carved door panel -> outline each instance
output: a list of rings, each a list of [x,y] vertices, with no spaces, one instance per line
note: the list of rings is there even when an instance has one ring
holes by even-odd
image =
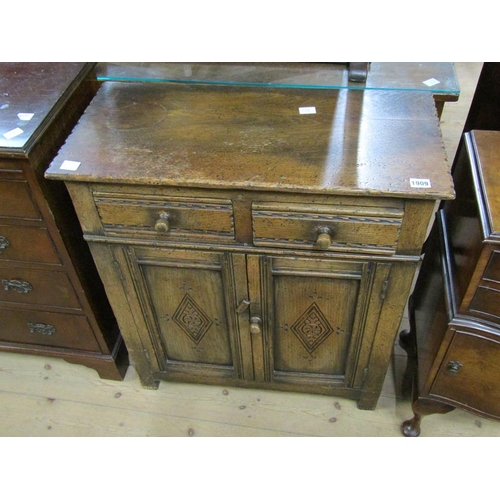
[[[362,385],[362,371],[366,364],[367,355],[361,352],[361,338],[364,333],[369,337],[374,333],[382,300],[379,293],[370,304],[370,292],[377,286],[382,286],[380,277],[375,279],[377,267],[376,263],[265,257],[249,257],[249,277],[252,302],[252,325],[259,323],[258,319],[266,318],[260,326],[261,341],[256,327],[252,336],[256,379],[295,385],[312,385],[350,387]],[[251,268],[260,275],[259,281],[252,280]]]
[[[243,351],[248,337],[248,321],[241,321],[236,311],[239,296],[246,297],[245,257],[221,253],[190,251],[137,247],[126,250],[130,270],[132,274],[144,318],[146,319],[161,372],[179,380],[190,380],[219,379],[252,377],[251,359],[247,360]]]

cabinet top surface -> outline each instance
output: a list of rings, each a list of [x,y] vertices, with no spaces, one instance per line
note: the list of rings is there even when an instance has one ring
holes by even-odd
[[[439,199],[453,197],[454,192],[432,96],[422,92],[254,88],[205,85],[105,82],[45,174],[49,178],[69,181],[118,183],[234,189],[390,196]],[[424,180],[425,187],[413,187],[411,179]]]
[[[477,154],[477,159],[479,171],[484,191],[485,198],[485,205],[492,233],[499,237],[500,233],[500,131],[491,131],[475,130],[470,133],[472,134]]]
[[[0,63],[0,156],[11,156],[17,152],[22,154],[27,144],[35,139],[37,134],[50,117],[71,91],[79,75],[86,74],[93,65],[84,63],[46,63],[42,62],[32,63],[11,63]]]

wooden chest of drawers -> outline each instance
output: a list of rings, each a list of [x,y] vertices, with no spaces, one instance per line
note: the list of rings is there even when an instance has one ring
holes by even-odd
[[[355,398],[360,408],[373,409],[377,402],[435,201],[455,195],[444,155],[432,96],[425,93],[288,89],[105,82],[46,174],[49,179],[65,180],[133,361],[144,387],[156,388],[160,379],[321,393]],[[412,178],[427,179],[426,188],[412,187]],[[302,114],[301,107],[314,107],[314,113]]]
[[[87,245],[83,239],[80,226],[67,191],[62,183],[48,182],[44,177],[45,170],[97,90],[93,64],[71,63],[1,63],[0,68],[0,208],[0,350],[59,357],[94,368],[103,378],[122,379],[128,363],[126,350]]]
[[[414,418],[404,423],[403,430],[407,436],[420,435],[420,423],[423,416],[433,413],[446,413],[457,407],[485,417],[500,419],[500,275],[499,262],[500,248],[499,229],[500,146],[500,132],[472,131],[464,135],[455,161],[453,175],[457,192],[456,200],[445,202],[438,213],[436,222],[425,246],[425,256],[411,302],[411,331],[403,333],[402,340],[409,349],[415,348],[418,367],[413,406]]]

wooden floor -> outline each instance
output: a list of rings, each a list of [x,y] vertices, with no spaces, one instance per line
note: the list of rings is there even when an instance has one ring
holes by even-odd
[[[117,382],[100,379],[94,370],[55,359],[6,353],[0,353],[0,436],[186,436],[275,437],[279,436],[334,437],[338,436],[399,437],[401,423],[412,415],[409,398],[401,392],[402,377],[406,361],[404,352],[395,344],[392,366],[387,375],[382,395],[375,411],[358,410],[354,401],[322,396],[163,382],[157,391],[142,389],[133,367],[129,368],[125,381]],[[449,161],[453,159],[481,67],[481,63],[455,63],[461,87],[461,96],[459,102],[446,104],[442,118],[442,130]],[[500,423],[477,417],[456,409],[449,414],[428,416],[423,421],[422,436],[500,436]]]

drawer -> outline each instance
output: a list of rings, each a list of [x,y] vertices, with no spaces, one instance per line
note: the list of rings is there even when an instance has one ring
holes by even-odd
[[[0,217],[18,218],[36,220],[41,220],[41,216],[32,198],[30,190],[27,182],[22,180],[16,181],[6,181],[0,180]]]
[[[46,228],[39,227],[35,227],[4,225],[0,225],[0,260],[13,261],[31,262],[51,264],[57,265],[61,263],[51,238]]]
[[[3,158],[1,159],[0,160],[0,174],[4,172],[12,174],[13,173],[17,174],[18,173],[22,173],[22,164],[19,160]]]
[[[68,276],[65,272],[45,271],[33,269],[13,268],[4,268],[0,267],[0,302],[8,302],[34,305],[63,307],[67,308],[80,309],[80,304]]]
[[[495,319],[500,320],[500,291],[490,288],[482,286],[479,286],[476,291],[469,307],[469,311],[476,314],[490,316],[493,321]]]
[[[492,281],[500,284],[500,252],[494,251],[491,255],[486,268],[483,274],[483,279],[487,281]]]
[[[494,251],[491,254],[486,267],[483,273],[482,279],[476,290],[469,306],[467,313],[486,319],[497,322],[500,320],[500,252]]]
[[[430,391],[434,395],[446,399],[467,409],[472,409],[497,418],[500,417],[500,366],[500,338],[490,338],[478,334],[461,331],[456,331]]]
[[[253,241],[256,246],[265,246],[288,247],[329,251],[339,251],[346,250],[367,253],[395,254],[404,214],[404,209],[392,208],[336,206],[320,205],[268,204],[254,202],[252,206]]]
[[[230,200],[207,199],[178,197],[165,198],[160,196],[148,195],[126,195],[111,193],[94,193],[94,200],[103,225],[104,232],[109,235],[115,235],[140,236],[150,238],[172,240],[205,241],[209,240],[228,241],[234,241],[234,225],[233,206]]]
[[[0,341],[36,345],[75,349],[98,352],[100,349],[87,320],[84,316],[29,310],[8,310],[0,307]]]

